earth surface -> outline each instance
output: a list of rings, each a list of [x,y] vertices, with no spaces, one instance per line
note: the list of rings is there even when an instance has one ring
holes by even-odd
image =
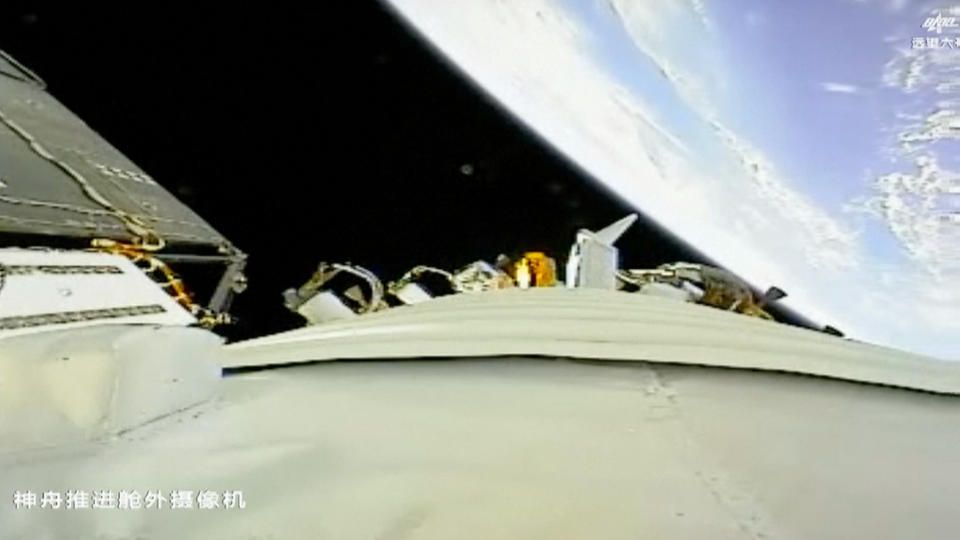
[[[843,329],[850,337],[944,358],[960,359],[960,215],[960,29],[955,26],[960,6],[898,0],[817,0],[806,2],[603,0],[534,0],[518,2],[391,0],[392,7],[460,71],[547,142],[625,200],[715,260],[762,287],[775,284],[790,292],[785,303],[813,320]]]

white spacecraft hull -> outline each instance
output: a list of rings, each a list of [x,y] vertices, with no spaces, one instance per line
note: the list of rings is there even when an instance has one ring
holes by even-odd
[[[628,360],[790,372],[960,395],[960,363],[944,361],[844,339],[814,331],[794,327],[670,299],[598,289],[541,288],[528,290],[512,289],[448,296],[425,302],[228,345],[223,367],[245,367],[340,359],[360,359],[504,356],[527,355],[606,360]]]
[[[28,459],[0,455],[0,491],[65,489],[161,491],[166,498],[174,490],[242,491],[246,508],[135,510],[16,510],[9,502],[0,506],[3,538],[158,538],[411,539],[488,538],[853,539],[954,538],[957,525],[955,502],[960,495],[956,450],[960,445],[960,404],[955,397],[781,373],[635,362],[591,362],[521,358],[428,360],[321,363],[227,376],[220,400],[138,429],[94,448],[57,454],[31,453]]]

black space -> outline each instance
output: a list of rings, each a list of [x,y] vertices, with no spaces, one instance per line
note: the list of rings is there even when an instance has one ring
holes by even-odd
[[[562,265],[577,228],[599,228],[633,210],[532,135],[447,64],[378,1],[352,0],[315,8],[251,9],[236,5],[207,12],[153,8],[121,11],[97,6],[43,8],[6,6],[0,9],[0,47],[44,77],[52,94],[248,254],[249,289],[232,306],[242,322],[225,333],[239,339],[300,325],[300,319],[282,308],[280,291],[306,281],[319,261],[355,261],[389,281],[418,263],[451,269],[480,258],[492,261],[498,253],[540,249],[552,254]],[[710,262],[650,222],[639,222],[619,243],[623,267],[643,267],[679,260]]]

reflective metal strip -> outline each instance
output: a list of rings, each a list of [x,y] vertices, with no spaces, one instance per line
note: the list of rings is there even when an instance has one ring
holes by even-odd
[[[99,309],[64,312],[8,317],[0,318],[0,330],[8,330],[50,325],[55,325],[90,321],[94,320],[158,314],[166,312],[165,308],[157,303],[152,305],[146,305]]]
[[[91,274],[123,274],[122,269],[116,266],[108,265],[5,265],[7,275],[24,275],[41,274],[64,275]]]

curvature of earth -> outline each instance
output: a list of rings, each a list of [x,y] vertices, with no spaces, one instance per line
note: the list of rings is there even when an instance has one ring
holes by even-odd
[[[456,66],[552,145],[635,206],[714,259],[760,286],[776,284],[791,292],[785,303],[816,321],[844,329],[852,337],[944,358],[960,359],[960,53],[959,7],[917,0],[813,0],[805,2],[760,3],[749,0],[552,0],[435,2],[431,0],[390,0],[391,4]]]

